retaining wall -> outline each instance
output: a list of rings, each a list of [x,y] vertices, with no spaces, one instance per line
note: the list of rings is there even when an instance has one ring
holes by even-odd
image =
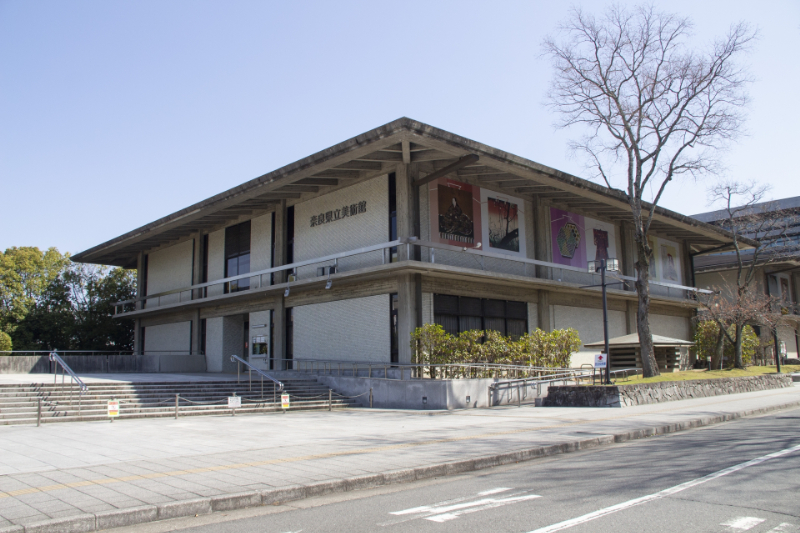
[[[623,407],[658,403],[670,401],[732,394],[782,388],[792,386],[792,378],[788,375],[768,374],[770,375],[680,381],[610,386],[550,386],[547,396],[543,400],[542,405],[549,407]]]
[[[369,389],[373,391],[373,407],[395,409],[437,410],[485,407],[489,404],[489,385],[499,380],[493,378],[440,380],[424,379],[391,379],[336,376],[320,374],[312,374],[321,383],[346,396],[359,396],[357,400],[361,406],[369,406]],[[536,387],[525,387],[497,390],[492,393],[491,403],[494,406],[518,403],[518,390],[522,397],[522,402],[532,402],[536,400],[537,394]],[[546,385],[542,390],[542,395],[546,390]]]
[[[132,373],[185,372],[206,372],[206,362],[204,356],[194,355],[164,355],[60,355],[65,362],[75,373],[117,373],[121,372]],[[0,356],[0,374],[54,373],[56,363],[50,363],[48,355],[36,355],[32,356]]]

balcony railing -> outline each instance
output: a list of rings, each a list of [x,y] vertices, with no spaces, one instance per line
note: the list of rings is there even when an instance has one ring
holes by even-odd
[[[249,273],[197,284],[114,303],[115,314],[125,314],[141,308],[160,307],[220,296],[230,291],[231,284],[243,280],[249,280],[249,291],[272,285],[273,274],[287,273],[286,281],[275,285],[290,290],[293,283],[308,280],[336,280],[343,271],[392,263],[392,248],[406,246],[406,258],[415,256],[414,252],[418,251],[420,259],[411,261],[476,269],[489,273],[502,273],[582,285],[599,283],[599,274],[589,273],[587,269],[477,249],[454,246],[426,241],[411,237],[301,261]],[[709,294],[713,291],[671,283],[650,280],[651,290],[656,286],[659,295],[687,299],[698,293]],[[618,273],[608,273],[606,281],[617,283],[622,290],[633,291],[636,278]],[[367,256],[355,261],[357,256]],[[247,290],[235,294],[247,294]]]

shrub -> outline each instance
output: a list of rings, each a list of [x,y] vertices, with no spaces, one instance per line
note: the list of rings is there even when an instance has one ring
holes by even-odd
[[[441,325],[427,324],[413,331],[411,338],[411,345],[414,356],[414,363],[427,365],[446,364],[476,364],[483,363],[527,365],[543,367],[569,367],[572,353],[580,349],[581,343],[577,331],[571,328],[553,331],[548,333],[538,329],[531,333],[526,333],[517,341],[492,330],[468,330],[454,336],[445,332]]]
[[[697,326],[694,337],[696,354],[698,359],[704,360],[708,357],[713,358],[716,347],[717,337],[719,333],[719,326],[716,321],[701,321]],[[742,340],[742,360],[745,365],[751,364],[760,345],[760,340],[751,326],[747,325],[743,327]],[[725,336],[723,347],[723,354],[726,359],[728,367],[732,367],[734,363],[734,345]],[[727,331],[731,337],[735,337],[735,331],[734,326],[730,326]]]
[[[0,355],[9,355],[12,348],[12,341],[10,336],[4,331],[0,331]]]

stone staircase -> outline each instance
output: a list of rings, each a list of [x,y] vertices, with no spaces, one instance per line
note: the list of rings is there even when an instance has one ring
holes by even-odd
[[[232,411],[227,405],[227,398],[234,395],[242,398],[241,407],[235,410],[235,414],[281,412],[281,391],[275,391],[273,400],[273,384],[265,381],[262,398],[261,382],[254,379],[250,387],[246,378],[241,381],[204,381],[87,383],[88,390],[81,396],[77,386],[67,384],[0,384],[0,425],[23,424],[37,424],[38,399],[42,400],[41,423],[108,420],[107,401],[119,400],[119,419],[162,417],[175,417],[176,395],[179,395],[178,417],[205,415],[231,415]],[[280,379],[284,385],[284,394],[290,394],[290,411],[329,409],[329,389],[312,378]],[[333,409],[357,406],[356,401],[342,396],[333,391],[331,405]]]

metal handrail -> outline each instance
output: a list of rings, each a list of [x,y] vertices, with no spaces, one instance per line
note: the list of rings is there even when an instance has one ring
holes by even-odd
[[[406,375],[411,379],[423,379],[423,372],[433,370],[433,376],[439,375],[444,379],[462,378],[453,371],[489,373],[500,373],[520,375],[538,374],[543,377],[566,372],[572,372],[573,369],[565,368],[541,367],[526,365],[512,365],[497,363],[427,363],[374,362],[331,359],[304,359],[274,359],[273,361],[283,367],[282,363],[290,363],[297,372],[320,373],[357,376],[366,369],[366,377],[371,378],[395,379],[404,380]],[[391,378],[391,374],[396,374],[399,368],[399,377]]]
[[[266,378],[274,383],[278,388],[281,392],[284,388],[284,384],[261,370],[253,366],[249,363],[243,359],[236,355],[231,354],[231,362],[238,362],[248,367],[249,371],[254,371],[262,377],[262,383],[264,378]],[[239,367],[237,364],[237,382],[238,380],[238,371]]]
[[[123,301],[111,303],[115,307],[121,305],[136,303],[142,301],[195,290],[225,283],[257,277],[261,279],[263,275],[280,272],[314,264],[331,261],[395,247],[407,243],[408,239],[399,239],[390,242],[364,247],[357,249],[282,265],[253,272],[192,285],[185,287],[147,295]]]
[[[417,246],[476,255],[482,257],[493,258],[525,264],[533,265],[585,274],[590,274],[586,269],[544,261],[514,256],[471,248],[461,247],[421,240],[415,237],[407,237],[384,243],[278,266],[244,274],[201,283],[113,303],[114,308],[127,305],[171,295],[189,292],[213,286],[256,277],[260,279],[259,286],[263,286],[263,275],[285,271],[294,271],[298,268],[314,264],[323,263],[354,256],[397,247],[404,244],[408,247]],[[713,291],[671,283],[651,280],[649,284],[704,294],[712,294]],[[616,273],[613,279],[635,282],[637,278]],[[430,258],[430,263],[435,263],[435,255]],[[384,263],[387,256],[384,251]]]
[[[88,389],[86,385],[64,361],[58,354],[55,348],[49,355],[49,361],[58,363],[61,367],[63,371],[70,375],[71,379],[75,381],[78,384],[81,395],[85,393]],[[55,374],[56,383],[57,381],[57,371]],[[62,374],[62,385],[63,383],[63,372]]]

